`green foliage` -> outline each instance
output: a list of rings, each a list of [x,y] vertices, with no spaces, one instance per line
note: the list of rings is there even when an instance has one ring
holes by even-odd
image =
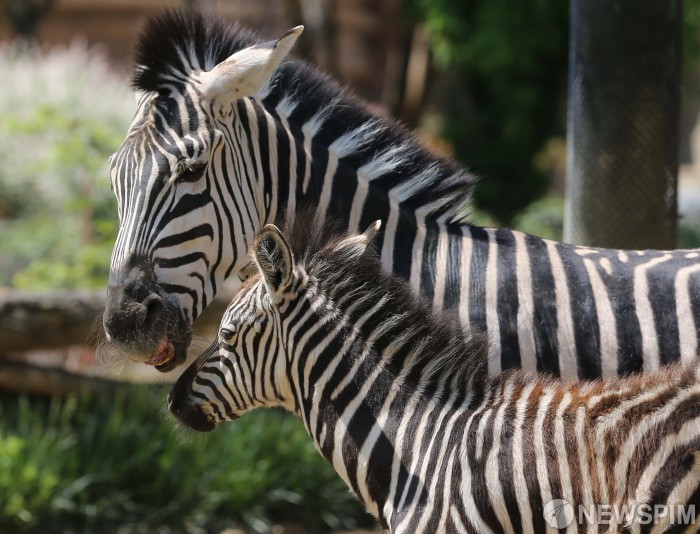
[[[161,413],[166,394],[162,388],[141,389],[114,398],[53,400],[49,402],[23,399],[5,399],[0,406],[0,531],[74,532],[190,532],[217,531],[239,524],[254,532],[269,532],[275,522],[296,520],[319,532],[330,529],[349,528],[368,523],[368,518],[332,468],[315,450],[301,423],[286,413],[270,411],[252,413],[233,423],[225,424],[205,435],[177,429],[173,419]]]
[[[700,82],[700,69],[697,67],[700,60],[700,1],[696,0],[683,2],[684,32],[684,79],[687,88],[689,82],[696,85]],[[698,90],[696,86],[695,91],[697,93]]]
[[[78,248],[72,255],[66,254],[66,249],[56,246],[55,241],[48,251],[35,258],[27,267],[15,274],[11,281],[17,289],[34,290],[57,288],[102,288],[106,286],[110,259],[114,241],[114,234],[101,235],[96,241]],[[68,250],[74,249],[72,243]]]
[[[678,234],[679,248],[696,248],[700,247],[700,223],[697,219],[689,220],[683,218],[679,221],[678,230]]]
[[[544,192],[548,176],[534,164],[535,157],[549,138],[563,133],[567,74],[568,3],[557,0],[538,0],[531,2],[509,2],[505,0],[474,0],[459,2],[448,0],[412,0],[413,20],[424,22],[430,31],[433,53],[448,82],[442,87],[436,87],[438,102],[445,119],[443,133],[455,147],[455,156],[482,178],[475,195],[478,205],[508,224],[513,215]]]
[[[47,54],[17,46],[0,48],[0,70],[14,83],[0,85],[0,226],[4,235],[0,245],[0,284],[12,284],[23,289],[57,287],[98,287],[106,284],[111,247],[116,236],[117,220],[116,208],[108,179],[108,157],[120,144],[132,113],[133,98],[125,80],[112,74],[100,54],[77,43],[66,49],[59,49]]]
[[[507,0],[410,0],[410,23],[425,23],[430,32],[432,52],[441,75],[433,78],[444,82],[433,87],[433,101],[444,119],[442,133],[454,147],[456,157],[475,173],[483,177],[474,195],[479,207],[493,214],[504,224],[511,224],[513,216],[545,192],[548,179],[546,171],[534,163],[550,138],[563,136],[565,130],[568,66],[569,2],[558,0],[534,0],[527,2],[511,2]],[[697,93],[692,87],[700,83],[700,1],[684,1],[685,91]]]
[[[58,484],[58,477],[56,473],[32,452],[32,444],[26,439],[16,436],[11,436],[6,439],[0,440],[0,486],[4,490],[0,499],[0,517],[16,517],[18,524],[30,524],[36,520],[37,515],[48,511],[47,502]],[[6,490],[15,487],[22,488],[19,492]]]
[[[513,228],[526,233],[553,240],[561,240],[563,236],[564,203],[562,199],[558,197],[544,197],[534,202],[528,206],[513,219]]]

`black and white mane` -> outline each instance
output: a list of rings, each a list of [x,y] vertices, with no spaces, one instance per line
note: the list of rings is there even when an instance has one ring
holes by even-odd
[[[269,111],[286,99],[297,103],[294,114],[303,117],[313,116],[316,110],[324,109],[322,136],[328,139],[336,139],[344,134],[358,129],[365,134],[363,148],[353,150],[352,159],[359,162],[372,161],[374,156],[389,150],[395,150],[392,172],[373,182],[373,186],[387,191],[409,181],[415,205],[425,206],[435,202],[438,209],[426,213],[426,221],[439,217],[448,222],[465,222],[477,178],[447,159],[440,157],[426,149],[407,128],[394,119],[371,111],[365,103],[355,97],[333,80],[302,60],[291,60],[282,64],[259,95]],[[135,90],[166,95],[188,83],[193,73],[209,70],[237,51],[263,41],[250,31],[237,24],[227,24],[218,19],[210,19],[196,12],[185,14],[168,10],[162,16],[149,18],[142,32],[134,56],[135,67],[132,83]],[[411,199],[405,202],[407,215],[413,212]]]
[[[480,332],[466,332],[455,315],[434,309],[427,300],[413,292],[405,280],[384,270],[371,244],[362,256],[357,256],[350,247],[339,247],[350,235],[340,230],[342,224],[331,219],[319,219],[311,207],[302,207],[293,218],[280,220],[278,224],[287,240],[296,262],[318,285],[318,293],[330,296],[331,301],[344,301],[342,308],[352,308],[348,323],[358,325],[362,339],[370,339],[382,331],[384,340],[390,339],[394,342],[401,338],[406,349],[395,354],[396,361],[386,361],[387,367],[397,373],[409,366],[415,373],[406,377],[406,382],[429,392],[438,389],[446,392],[481,393],[487,376],[487,339]],[[374,307],[383,310],[366,319],[366,313]],[[413,359],[409,365],[402,359],[408,353]],[[358,285],[358,280],[367,281]]]

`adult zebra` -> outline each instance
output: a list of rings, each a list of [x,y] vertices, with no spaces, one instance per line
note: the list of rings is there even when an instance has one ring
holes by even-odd
[[[696,506],[700,505],[700,367],[672,367],[632,378],[591,381],[558,380],[518,370],[487,377],[486,342],[477,332],[464,332],[457,320],[443,317],[416,298],[404,280],[384,272],[373,254],[364,252],[377,226],[373,226],[363,235],[335,236],[322,224],[295,223],[281,233],[273,224],[263,228],[252,251],[258,271],[243,286],[224,313],[217,342],[181,375],[169,396],[170,411],[185,424],[204,432],[259,407],[282,406],[300,417],[315,444],[370,512],[394,533],[538,532],[565,530],[569,532],[696,532]],[[547,506],[565,500],[571,508],[568,515],[555,513]]]
[[[240,271],[248,261],[246,250],[256,232],[282,212],[293,213],[302,202],[314,205],[319,213],[334,215],[353,231],[379,218],[386,223],[378,242],[384,267],[406,278],[438,308],[457,310],[464,326],[484,329],[490,340],[492,373],[508,366],[547,371],[564,376],[597,377],[654,369],[671,360],[696,357],[700,316],[699,251],[631,252],[571,246],[503,229],[487,229],[461,224],[475,179],[453,162],[433,156],[396,122],[376,114],[304,62],[282,62],[302,29],[296,27],[277,42],[259,44],[248,32],[194,15],[169,12],[148,21],[138,43],[133,86],[141,92],[137,112],[124,142],[111,159],[111,178],[118,204],[120,227],[113,254],[104,324],[107,338],[133,357],[165,371],[184,361],[192,322],[211,301],[224,279]]]

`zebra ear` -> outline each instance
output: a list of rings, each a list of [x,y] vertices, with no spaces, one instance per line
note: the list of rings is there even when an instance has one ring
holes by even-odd
[[[200,88],[205,96],[212,100],[228,100],[232,101],[238,98],[254,95],[263,88],[277,66],[281,63],[303,31],[303,26],[297,26],[289,31],[278,40],[260,44],[245,48],[235,53],[209,71],[201,73],[199,77]]]
[[[336,251],[347,255],[349,259],[362,255],[370,244],[381,226],[381,221],[378,220],[373,223],[361,234],[353,235],[342,240],[336,244],[333,248]]]
[[[294,258],[288,243],[277,226],[268,223],[259,234],[253,245],[253,256],[269,292],[274,295],[280,293],[291,280],[294,266]]]
[[[377,220],[370,224],[370,225],[365,231],[362,235],[366,241],[365,247],[369,245],[373,240],[377,233],[380,229],[382,224],[381,220]]]

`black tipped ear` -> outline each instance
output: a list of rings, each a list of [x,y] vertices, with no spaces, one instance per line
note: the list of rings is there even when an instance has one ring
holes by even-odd
[[[287,284],[291,281],[294,264],[294,259],[289,245],[277,226],[268,223],[260,233],[253,244],[253,256],[267,288],[272,295],[277,294]]]
[[[362,235],[366,242],[366,247],[371,243],[381,227],[381,220],[377,220],[370,224],[370,225],[365,231]]]

